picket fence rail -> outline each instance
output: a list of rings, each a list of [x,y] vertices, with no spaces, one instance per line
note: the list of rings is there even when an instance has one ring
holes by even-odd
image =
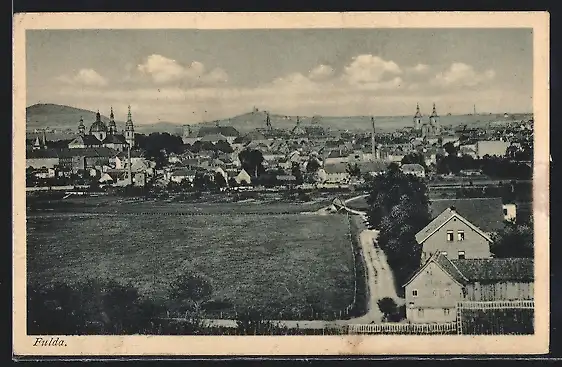
[[[352,324],[348,326],[348,334],[372,334],[395,333],[425,333],[429,334],[434,333],[434,334],[451,332],[455,332],[457,327],[456,322],[449,322],[445,323],[417,324],[395,323],[367,324]]]

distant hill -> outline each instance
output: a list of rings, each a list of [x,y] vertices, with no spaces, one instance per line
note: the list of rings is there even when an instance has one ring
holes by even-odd
[[[345,130],[368,131],[372,130],[371,116],[299,116],[301,126],[321,126],[326,129],[339,130]],[[467,127],[475,127],[484,126],[489,123],[498,122],[505,122],[522,119],[529,118],[531,114],[517,114],[506,116],[502,114],[479,114],[475,115],[448,115],[440,116],[440,123],[444,126],[448,125],[457,126],[467,125]],[[256,111],[236,116],[231,118],[191,125],[195,129],[201,126],[214,126],[218,123],[219,126],[232,126],[242,133],[248,132],[257,128],[266,128],[266,112],[262,111]],[[412,126],[413,116],[375,116],[375,122],[377,131],[388,131]],[[278,129],[291,129],[296,126],[297,116],[287,116],[270,113],[270,119],[272,127]],[[428,122],[429,116],[424,116],[423,121]]]
[[[47,127],[61,131],[67,130],[75,134],[81,116],[87,128],[95,119],[96,112],[57,104],[37,104],[26,108],[26,130],[42,129]],[[326,129],[339,130],[360,130],[367,131],[371,129],[371,116],[336,117],[332,116],[300,116],[299,118],[302,126],[321,126]],[[263,111],[255,111],[228,118],[212,121],[190,124],[195,132],[204,127],[213,127],[217,125],[224,127],[232,127],[242,134],[260,128],[265,128],[267,112]],[[502,114],[480,114],[476,115],[445,115],[440,117],[440,122],[443,126],[448,125],[457,126],[465,124],[469,127],[483,126],[491,122],[504,122],[518,119],[527,118],[530,114],[519,114],[506,117]],[[412,126],[412,116],[375,116],[376,126],[377,131],[385,131]],[[135,124],[135,130],[140,133],[162,132],[181,133],[182,123],[164,122],[156,122],[147,124]],[[287,116],[270,112],[270,121],[273,128],[289,130],[296,126],[298,116]],[[125,123],[117,118],[116,122],[118,130],[123,129]],[[101,120],[107,123],[110,119],[102,113]],[[428,119],[427,115],[423,117],[424,122]]]
[[[83,119],[87,129],[95,119],[97,112],[68,106],[55,104],[36,104],[26,108],[26,131],[32,131],[35,129],[42,129],[46,128],[55,129],[62,132],[66,130],[76,132],[81,117]],[[135,124],[135,130],[140,133],[163,132],[167,132],[174,133],[181,130],[181,125],[176,123],[168,122],[158,122],[150,124]],[[115,119],[118,130],[124,129],[125,124],[125,120]],[[102,113],[101,120],[106,123],[109,123],[109,118]]]
[[[267,113],[264,111],[254,111],[248,113],[216,121],[206,122],[191,125],[195,128],[215,126],[218,122],[219,126],[225,126],[233,127],[240,132],[248,132],[253,130],[266,128],[266,123]],[[280,129],[291,129],[296,126],[297,116],[288,116],[270,113],[270,121],[273,128]],[[304,116],[299,118],[302,125],[319,124],[321,124],[322,116],[310,117]]]

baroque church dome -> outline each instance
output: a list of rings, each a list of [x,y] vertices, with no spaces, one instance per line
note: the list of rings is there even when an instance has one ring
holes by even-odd
[[[98,111],[96,115],[96,121],[91,125],[90,129],[90,133],[101,132],[107,132],[107,126],[101,121],[101,117],[99,111]]]

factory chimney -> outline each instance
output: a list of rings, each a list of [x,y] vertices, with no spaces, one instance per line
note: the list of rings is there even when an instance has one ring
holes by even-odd
[[[373,161],[376,157],[375,137],[375,122],[374,117],[371,117],[372,129],[371,135],[372,155],[372,156]]]

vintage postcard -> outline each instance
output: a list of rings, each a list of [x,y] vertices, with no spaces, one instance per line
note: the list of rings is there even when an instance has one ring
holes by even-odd
[[[503,354],[543,354],[549,348],[549,13],[123,13],[19,14],[14,17],[13,218],[14,355],[21,356],[189,356]]]

